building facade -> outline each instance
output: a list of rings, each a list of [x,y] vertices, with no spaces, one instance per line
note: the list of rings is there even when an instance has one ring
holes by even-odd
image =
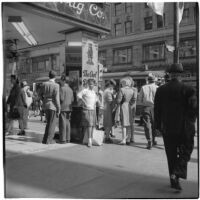
[[[174,7],[174,3],[170,2],[164,3],[164,13],[163,17],[154,13],[152,9],[148,7],[147,3],[111,3],[111,34],[107,36],[102,36],[100,44],[99,55],[100,62],[107,68],[108,73],[116,73],[130,71],[130,72],[139,71],[146,71],[150,70],[161,71],[165,71],[170,64],[173,63],[173,47]],[[196,3],[188,3],[184,3],[184,8],[182,20],[180,24],[180,33],[179,54],[180,61],[183,65],[185,72],[186,70],[185,76],[192,77],[196,75],[197,69],[196,58],[197,60],[196,43]]]

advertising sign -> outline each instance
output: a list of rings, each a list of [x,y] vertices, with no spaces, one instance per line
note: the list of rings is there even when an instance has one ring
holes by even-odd
[[[88,79],[92,79],[95,80],[96,85],[98,82],[98,44],[92,40],[84,37],[82,39],[82,85],[85,86],[87,82]]]
[[[75,2],[35,2],[34,4],[41,7],[45,8],[49,10],[52,10],[58,13],[63,14],[71,19],[71,18],[78,19],[81,21],[89,23],[93,25],[96,25],[102,28],[106,28],[106,29],[110,30],[111,26],[110,8],[109,4],[105,3],[101,3],[101,6],[98,5],[98,3]]]

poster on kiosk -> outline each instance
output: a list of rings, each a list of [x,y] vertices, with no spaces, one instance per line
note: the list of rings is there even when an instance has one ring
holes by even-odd
[[[88,79],[92,79],[95,81],[96,89],[98,88],[98,51],[98,44],[94,41],[85,37],[83,37],[82,40],[82,86],[85,87],[87,86],[87,81]]]

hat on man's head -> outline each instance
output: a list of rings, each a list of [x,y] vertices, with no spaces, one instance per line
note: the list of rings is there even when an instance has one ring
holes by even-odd
[[[23,81],[22,83],[23,87],[27,86],[28,85],[27,81]]]
[[[56,73],[55,71],[51,70],[49,73],[49,78],[51,79],[55,78],[57,74]]]
[[[169,73],[182,73],[183,71],[183,67],[181,63],[175,63],[171,65],[168,70]]]
[[[148,76],[148,80],[151,81],[155,81],[155,76],[151,73],[149,73]]]

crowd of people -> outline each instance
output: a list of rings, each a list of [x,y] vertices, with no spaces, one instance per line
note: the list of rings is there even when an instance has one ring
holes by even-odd
[[[26,82],[22,82],[20,86],[15,75],[10,76],[13,86],[7,101],[9,108],[8,116],[9,122],[8,132],[12,132],[13,122],[18,117],[20,130],[19,135],[25,135],[25,129],[27,125],[28,115],[28,106],[29,108],[28,98],[32,96],[35,113],[40,110],[44,110],[46,121],[46,126],[42,144],[51,144],[56,142],[62,144],[69,143],[71,139],[70,117],[72,112],[72,105],[75,99],[77,103],[82,109],[80,123],[84,134],[88,137],[87,146],[92,147],[93,132],[95,128],[105,131],[104,143],[113,143],[113,137],[115,137],[115,127],[120,126],[122,131],[122,136],[119,145],[129,145],[135,142],[134,134],[135,130],[134,124],[136,112],[136,106],[138,102],[142,107],[142,122],[147,142],[147,149],[151,149],[155,145],[157,145],[156,136],[162,134],[164,142],[168,163],[171,187],[176,189],[181,190],[179,178],[186,178],[187,169],[187,165],[194,146],[195,122],[197,115],[197,96],[193,87],[184,85],[180,80],[180,75],[183,71],[182,64],[173,64],[169,70],[169,74],[165,75],[165,82],[160,82],[156,85],[156,80],[154,74],[149,74],[147,84],[141,87],[139,92],[134,85],[134,81],[131,77],[127,76],[121,79],[119,85],[112,79],[106,83],[104,92],[100,87],[95,91],[95,80],[89,79],[87,85],[75,94],[69,86],[69,81],[64,74],[61,76],[60,85],[55,82],[56,72],[51,70],[49,73],[49,80],[43,84],[39,94],[32,94]],[[57,117],[59,120],[59,141],[54,140]],[[15,116],[17,109],[19,116]],[[43,107],[39,110],[35,107]],[[102,126],[99,125],[101,120]]]

